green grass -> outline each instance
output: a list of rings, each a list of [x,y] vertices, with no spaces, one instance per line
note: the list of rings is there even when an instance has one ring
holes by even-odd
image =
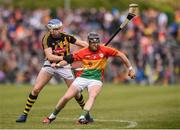
[[[147,129],[148,128],[154,129],[155,128],[162,129],[166,128],[167,129],[180,128],[180,88],[178,85],[169,87],[151,86],[125,85],[111,84],[105,84],[103,89],[101,93],[97,99],[91,113],[95,119],[94,123],[87,125],[77,125],[75,122],[79,115],[81,111],[75,100],[71,100],[63,110],[59,114],[57,119],[50,125],[46,125],[42,123],[42,119],[50,114],[53,110],[57,102],[61,96],[65,93],[66,89],[65,84],[55,85],[57,86],[51,85],[46,86],[39,96],[37,101],[34,105],[29,115],[29,117],[26,123],[17,124],[15,121],[19,115],[23,111],[26,99],[32,87],[25,85],[6,85],[0,84],[0,129],[26,129],[24,128],[33,129],[74,129],[95,129],[104,128],[109,129],[128,128],[136,128],[138,129],[143,128]],[[87,99],[87,91],[84,91],[85,98]],[[135,125],[132,127],[128,126]]]

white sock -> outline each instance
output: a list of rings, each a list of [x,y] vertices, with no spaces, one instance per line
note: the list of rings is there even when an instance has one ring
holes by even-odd
[[[86,116],[82,115],[78,118],[80,119],[84,119],[85,117]]]
[[[52,113],[49,117],[49,119],[53,119],[57,117]]]

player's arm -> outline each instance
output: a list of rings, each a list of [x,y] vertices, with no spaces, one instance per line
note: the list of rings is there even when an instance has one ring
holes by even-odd
[[[124,53],[121,52],[116,49],[110,47],[106,47],[104,48],[106,53],[108,56],[112,56],[119,57],[121,60],[125,65],[128,69],[128,76],[130,76],[133,80],[135,77],[135,71],[134,71],[132,66],[130,62]]]
[[[69,42],[75,45],[82,47],[88,47],[89,44],[87,42],[74,37],[75,36],[69,35],[67,35],[67,38],[68,42]]]
[[[72,64],[74,61],[74,59],[73,54],[69,54],[71,55],[64,56],[60,56],[60,60],[61,59],[58,63],[53,63],[52,62],[51,67],[60,67],[64,66],[68,64]]]
[[[51,67],[55,68],[53,67],[62,67],[68,64],[65,60],[63,60],[57,63],[53,63],[52,62]]]
[[[130,62],[124,53],[123,53],[119,51],[118,51],[116,55],[115,56],[119,57],[121,60],[125,65],[128,69],[128,76],[130,76],[133,80],[135,77],[135,73],[132,66]]]
[[[62,56],[58,56],[53,54],[52,49],[51,47],[47,47],[49,48],[45,48],[44,51],[46,56],[49,61],[51,61],[55,62],[63,60],[63,57]]]
[[[130,62],[124,53],[123,53],[119,51],[118,52],[115,56],[120,58],[123,63],[124,63],[127,68],[133,67],[132,66]]]
[[[79,50],[81,51],[78,51],[73,54],[68,55],[64,56],[60,56],[62,60],[58,63],[57,64],[53,64],[50,66],[55,67],[60,67],[64,66],[68,64],[71,64],[75,61],[81,61],[83,59],[82,54],[83,54],[83,50]]]
[[[88,47],[89,44],[85,41],[79,40],[81,39],[76,39],[75,45],[77,45],[81,47]]]
[[[58,56],[53,54],[52,50],[51,45],[53,42],[51,38],[49,36],[51,35],[48,33],[46,34],[45,35],[42,40],[42,44],[46,58],[50,61],[55,62],[63,60],[62,57]]]

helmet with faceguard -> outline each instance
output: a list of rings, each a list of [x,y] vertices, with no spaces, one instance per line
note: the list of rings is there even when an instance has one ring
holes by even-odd
[[[57,29],[58,28],[62,26],[63,25],[61,21],[58,19],[51,19],[46,26],[49,30]]]
[[[88,39],[89,43],[100,43],[100,38],[99,34],[98,34],[95,32],[90,32],[88,35]]]

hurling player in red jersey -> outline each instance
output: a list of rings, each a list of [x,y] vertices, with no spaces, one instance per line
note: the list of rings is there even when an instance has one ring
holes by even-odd
[[[78,123],[82,124],[86,124],[90,122],[88,119],[89,112],[91,109],[93,105],[97,95],[99,94],[102,88],[103,84],[102,82],[104,74],[104,69],[106,65],[107,59],[110,57],[119,57],[120,59],[125,65],[128,69],[128,76],[133,79],[135,78],[135,73],[133,69],[131,64],[125,55],[121,52],[113,48],[98,44],[100,43],[100,39],[99,35],[95,32],[92,32],[88,34],[89,47],[80,50],[70,55],[62,57],[63,61],[62,61],[56,65],[52,64],[52,67],[64,65],[68,63],[72,63],[75,61],[82,61],[83,69],[80,75],[76,78],[68,89],[64,96],[61,98],[55,108],[56,111],[54,112],[48,117],[43,120],[44,123],[50,123],[55,119],[57,115],[57,111],[60,112],[64,107],[66,103],[78,93],[82,91],[83,89],[87,88],[88,92],[88,99],[81,114],[81,115],[78,120]]]

